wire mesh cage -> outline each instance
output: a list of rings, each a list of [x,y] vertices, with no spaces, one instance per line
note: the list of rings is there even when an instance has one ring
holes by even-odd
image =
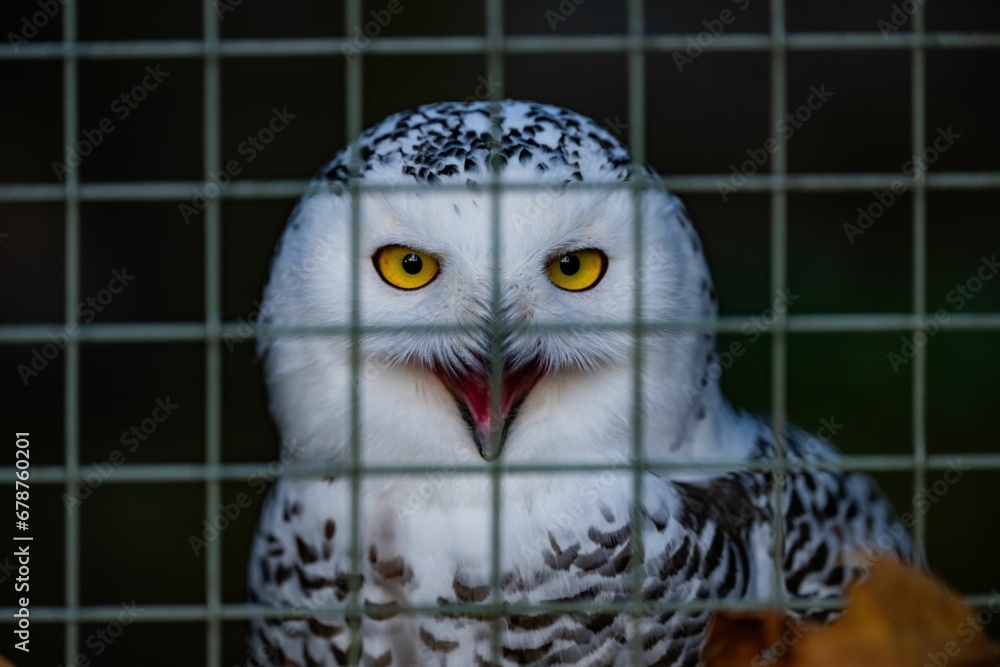
[[[717,368],[734,403],[827,435],[845,451],[844,468],[873,473],[904,516],[929,564],[978,607],[996,595],[999,445],[992,419],[1000,374],[1000,283],[992,282],[1000,240],[996,70],[1000,67],[1000,12],[991,3],[851,2],[828,6],[780,0],[719,0],[709,3],[552,1],[416,2],[412,0],[264,3],[224,0],[148,3],[10,2],[3,10],[4,158],[0,163],[0,346],[7,443],[2,479],[5,494],[18,492],[16,449],[30,448],[30,520],[2,552],[3,627],[17,630],[21,596],[30,598],[30,655],[5,642],[0,651],[20,664],[241,664],[247,660],[243,625],[262,610],[245,602],[246,554],[266,490],[279,474],[324,475],[329,467],[296,468],[276,459],[278,442],[254,357],[268,262],[285,221],[318,166],[367,127],[392,112],[442,100],[533,99],[581,111],[630,146],[636,165],[651,163],[686,204],[704,245],[720,297]],[[18,588],[17,552],[30,543],[30,592]],[[380,471],[355,466],[345,471],[359,479]]]

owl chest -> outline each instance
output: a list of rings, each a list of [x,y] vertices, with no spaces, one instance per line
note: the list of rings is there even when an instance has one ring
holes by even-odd
[[[392,654],[395,664],[469,665],[489,656],[493,626],[490,605],[499,600],[505,605],[501,644],[512,659],[504,664],[536,664],[522,649],[546,646],[553,652],[580,650],[605,656],[609,664],[616,664],[630,630],[626,617],[612,614],[596,622],[591,614],[538,614],[538,605],[627,602],[631,597],[631,570],[636,549],[631,526],[629,493],[610,483],[600,500],[584,499],[583,486],[576,484],[577,495],[551,488],[526,502],[506,501],[497,509],[469,488],[448,492],[469,497],[467,504],[437,502],[431,494],[418,506],[406,502],[409,493],[362,493],[357,499],[359,560],[350,558],[352,499],[347,485],[333,484],[293,484],[279,489],[268,517],[286,529],[264,531],[263,538],[273,533],[283,544],[273,550],[266,540],[257,545],[271,572],[256,587],[268,601],[319,608],[347,604],[352,567],[359,564],[362,584],[358,595],[366,610],[362,626],[366,652],[374,658]],[[646,554],[663,552],[664,562],[681,547],[667,545],[668,525],[652,522],[642,534]],[[685,564],[667,586],[686,599],[697,574]],[[673,631],[658,620],[653,623],[663,642],[670,643]],[[343,621],[334,615],[320,621],[341,629]],[[330,639],[314,638],[316,642],[339,641],[340,633]],[[503,496],[526,490],[506,487]]]
[[[288,578],[288,568],[329,581],[348,577],[355,564],[350,545],[356,544],[366,593],[375,603],[439,604],[442,600],[465,604],[484,602],[496,593],[506,602],[557,599],[569,592],[599,584],[602,595],[613,596],[632,564],[636,540],[631,523],[631,475],[617,478],[542,479],[504,481],[497,503],[487,475],[463,478],[445,475],[376,488],[366,487],[354,500],[348,479],[329,482],[284,482],[277,488],[260,533],[259,552]],[[649,506],[642,537],[646,554],[677,547],[680,538],[672,533],[676,523]],[[503,590],[495,591],[497,569]],[[356,529],[351,525],[354,515],[360,519]]]
[[[398,493],[370,497],[363,513],[366,554],[371,584],[384,588],[388,577],[393,596],[404,596],[409,604],[477,604],[499,599],[509,603],[556,600],[599,585],[602,596],[611,597],[626,583],[634,549],[628,498],[613,482],[603,485],[604,496],[588,492],[586,484],[576,484],[567,489],[538,478],[532,485],[508,484],[501,488],[500,503],[494,504],[487,477],[481,486],[470,485],[449,489],[444,479],[432,490],[450,500],[443,503],[425,486],[415,486]]]

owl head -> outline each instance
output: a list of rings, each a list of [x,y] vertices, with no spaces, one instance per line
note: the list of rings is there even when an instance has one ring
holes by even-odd
[[[321,172],[294,212],[276,250],[262,308],[264,322],[276,330],[259,341],[272,408],[286,447],[299,461],[346,462],[353,432],[360,439],[362,463],[473,464],[486,461],[623,463],[631,458],[634,438],[641,437],[647,456],[689,456],[710,433],[718,389],[704,371],[715,346],[710,333],[672,324],[711,320],[715,315],[715,295],[699,242],[680,202],[663,188],[650,169],[634,170],[629,152],[607,129],[571,111],[533,102],[433,104],[391,116],[362,134]]]

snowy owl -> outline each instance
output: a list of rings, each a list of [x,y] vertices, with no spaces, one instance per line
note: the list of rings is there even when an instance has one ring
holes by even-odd
[[[487,665],[698,665],[711,611],[679,603],[707,600],[773,600],[780,569],[785,595],[815,599],[838,595],[862,567],[856,553],[909,554],[909,542],[889,504],[868,476],[837,471],[833,445],[788,426],[785,438],[788,459],[801,465],[782,478],[783,550],[774,550],[772,507],[776,477],[764,467],[724,470],[722,462],[772,461],[776,446],[769,420],[732,409],[716,384],[714,336],[703,328],[654,324],[714,321],[717,299],[697,235],[678,199],[664,189],[651,169],[634,170],[629,151],[609,132],[575,112],[540,103],[438,103],[392,116],[365,132],[323,169],[292,215],[274,256],[262,311],[267,324],[287,329],[259,341],[272,410],[282,438],[282,460],[333,467],[356,463],[384,470],[361,478],[288,476],[276,481],[262,512],[249,563],[250,601],[286,608],[287,616],[250,622],[248,665],[458,666]],[[560,464],[576,467],[568,472],[541,471]],[[632,615],[621,611],[639,600],[644,604]],[[635,466],[637,441],[646,467]],[[353,172],[361,190],[347,187]]]

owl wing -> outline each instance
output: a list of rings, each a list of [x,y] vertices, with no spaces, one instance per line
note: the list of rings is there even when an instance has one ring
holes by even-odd
[[[786,472],[783,478],[782,511],[785,536],[782,563],[785,595],[793,597],[820,599],[843,596],[847,584],[864,575],[871,560],[887,555],[903,560],[912,559],[912,544],[894,509],[871,478],[863,474],[832,469],[808,468],[808,462],[836,463],[836,453],[832,445],[791,427],[786,438],[787,461],[792,464],[807,464]],[[734,509],[733,524],[755,523],[750,537],[756,546],[752,551],[760,564],[754,595],[759,599],[773,598],[773,496],[777,473],[767,472],[758,474],[739,474],[746,492],[744,501]],[[757,455],[764,459],[774,459],[775,449],[769,425],[761,424],[757,440]],[[811,608],[806,615],[826,620],[836,612]]]
[[[281,479],[274,484],[265,503],[251,550],[248,577],[248,597],[251,602],[291,608],[308,616],[300,617],[251,619],[248,629],[247,667],[298,665],[347,665],[351,634],[344,616],[325,615],[311,610],[345,604],[349,596],[351,578],[346,529],[332,508],[350,507],[345,483],[334,481],[312,481]]]

